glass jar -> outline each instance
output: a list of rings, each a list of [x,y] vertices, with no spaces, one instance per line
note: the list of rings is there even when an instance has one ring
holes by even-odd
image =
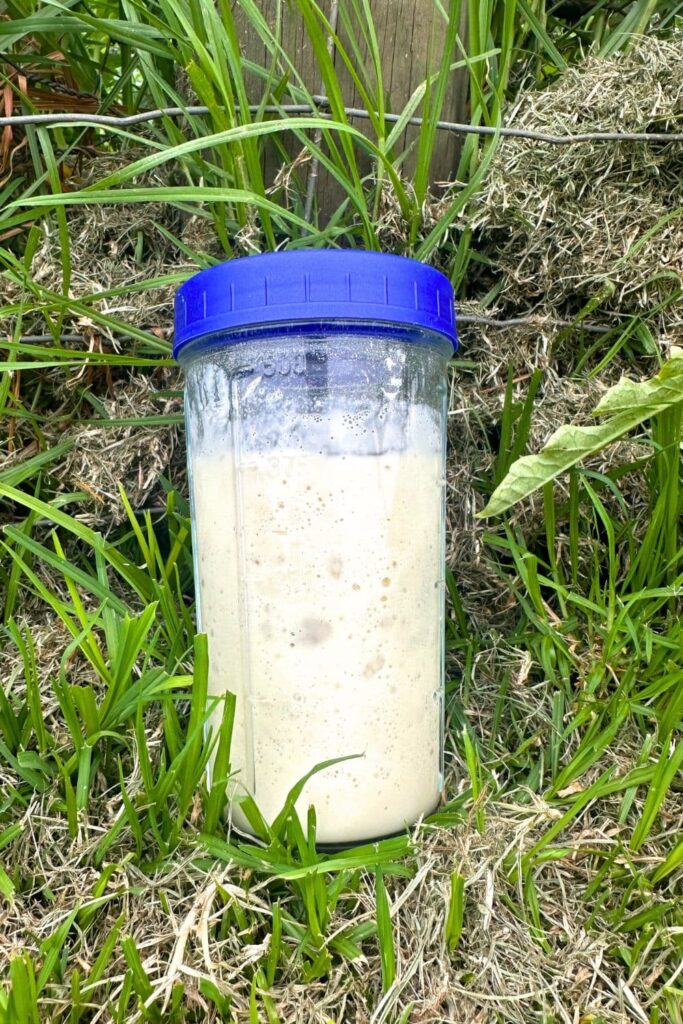
[[[311,775],[296,806],[304,822],[309,805],[315,806],[318,842],[338,844],[374,839],[398,831],[436,808],[442,786],[444,663],[443,659],[446,370],[455,342],[452,288],[440,273],[413,261],[374,253],[306,250],[233,260],[194,276],[177,293],[175,354],[184,368],[198,625],[208,635],[210,694],[235,693],[236,709],[231,751],[230,813],[238,828],[250,831],[240,806],[240,794],[250,792],[267,821],[277,816],[291,787],[323,761],[346,758]]]

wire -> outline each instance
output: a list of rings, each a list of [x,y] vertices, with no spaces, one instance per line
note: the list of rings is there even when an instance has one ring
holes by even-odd
[[[496,329],[504,329],[533,324],[540,329],[547,327],[566,328],[571,327],[591,333],[607,333],[615,329],[618,325],[609,326],[590,323],[576,322],[569,320],[545,320],[541,317],[531,315],[505,319],[501,319],[483,316],[464,314],[456,314],[456,321],[457,325],[478,325],[490,327]]]
[[[602,141],[649,142],[683,142],[683,133],[669,132],[634,132],[602,131],[557,135],[519,128],[467,124],[440,120],[436,122],[436,127],[441,130],[456,133],[516,138],[561,145]],[[158,108],[126,116],[96,114],[56,113],[42,114],[36,113],[0,117],[0,127],[12,126],[77,124],[104,127],[126,128],[167,117],[203,115],[210,113],[209,108],[204,106]],[[292,115],[315,114],[330,116],[316,108],[329,106],[328,97],[316,95],[312,97],[314,104],[257,105],[249,106],[250,112],[257,112]],[[352,118],[370,119],[370,113],[363,108],[345,107],[346,115]],[[422,126],[422,117],[411,117],[405,120],[406,126]],[[395,123],[401,120],[401,115],[385,113],[384,118],[386,122]]]
[[[457,314],[456,319],[458,326],[483,326],[495,329],[509,329],[526,325],[536,325],[539,329],[548,328],[565,328],[572,327],[590,333],[608,333],[620,325],[615,324],[611,326],[592,323],[576,322],[569,320],[546,320],[541,317],[532,315],[502,319],[472,314]],[[52,335],[46,334],[23,335],[20,340],[25,344],[43,344],[56,340]],[[89,340],[85,335],[71,333],[59,335],[57,340],[64,343],[76,343]],[[128,335],[122,334],[116,336],[117,340],[122,341],[140,340]],[[163,329],[164,335],[170,335],[171,329]]]
[[[62,343],[76,343],[87,340],[85,335],[73,333],[66,333],[57,336],[56,338],[50,334],[31,334],[21,336],[19,343],[30,344],[43,344],[52,341],[58,341]]]

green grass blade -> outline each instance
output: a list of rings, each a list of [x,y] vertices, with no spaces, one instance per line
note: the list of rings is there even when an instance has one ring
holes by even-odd
[[[683,762],[683,739],[676,744],[672,752],[665,745],[660,755],[652,782],[648,790],[641,818],[634,831],[630,844],[631,850],[638,851],[646,840],[650,833],[655,820],[666,798],[673,781],[677,776]]]
[[[383,875],[382,869],[378,867],[375,877],[376,912],[377,922],[377,931],[380,954],[382,982],[382,988],[385,993],[394,982],[396,974],[396,964],[390,906]]]
[[[450,896],[444,930],[446,945],[449,953],[452,954],[456,949],[459,943],[463,928],[465,901],[464,893],[465,879],[459,872],[452,872],[450,879]]]

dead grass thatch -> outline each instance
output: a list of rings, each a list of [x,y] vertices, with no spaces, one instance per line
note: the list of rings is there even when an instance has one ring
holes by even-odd
[[[681,324],[680,288],[683,271],[683,143],[603,142],[567,146],[510,138],[502,140],[471,224],[491,249],[500,287],[500,300],[508,308],[527,309],[535,307],[556,317],[573,318],[587,303],[598,300],[598,312],[617,318],[635,314],[645,316],[656,332],[673,336]],[[683,31],[667,41],[649,36],[628,52],[606,59],[590,58],[578,67],[568,69],[551,89],[523,94],[506,121],[518,127],[556,134],[602,131],[680,131],[683,118]]]
[[[502,1020],[514,1024],[551,1019],[566,1022],[601,1020],[608,1024],[647,1019],[648,989],[663,954],[673,949],[649,948],[627,973],[617,954],[624,937],[613,917],[608,893],[598,916],[589,922],[590,909],[581,898],[598,862],[614,854],[628,825],[614,827],[619,806],[593,808],[560,837],[568,856],[549,861],[533,873],[539,911],[550,925],[539,936],[531,919],[521,915],[523,878],[517,871],[522,858],[561,812],[522,790],[504,800],[488,801],[485,832],[479,833],[471,820],[448,829],[423,827],[415,833],[416,853],[412,877],[387,880],[396,957],[396,982],[381,995],[379,953],[375,941],[364,942],[364,955],[356,961],[336,961],[329,976],[303,984],[295,957],[270,991],[281,1024],[329,1024],[330,1019],[368,1024],[389,1024],[411,1005],[409,1021],[424,1024],[487,1024]],[[90,912],[86,894],[94,888],[101,873],[90,866],[93,845],[116,815],[119,803],[113,793],[100,820],[88,822],[75,840],[69,836],[62,819],[50,814],[47,799],[37,799],[23,814],[21,835],[12,843],[11,858],[25,879],[32,879],[7,909],[0,932],[0,971],[20,950],[36,950],[78,906],[81,911],[79,967],[86,972],[118,918],[124,914],[125,933],[134,938],[155,998],[168,999],[175,983],[184,982],[186,1003],[202,1009],[207,1022],[218,1020],[201,994],[199,983],[204,978],[230,999],[236,1021],[249,1021],[251,969],[267,958],[272,907],[268,880],[248,879],[236,865],[217,865],[208,871],[182,852],[155,876],[142,872],[120,850],[97,909]],[[357,891],[341,899],[327,934],[375,919],[373,878],[366,876]],[[458,948],[449,955],[443,936],[453,871],[466,878],[464,928]],[[126,966],[117,946],[107,970],[107,996],[115,1004]],[[62,1012],[69,1006],[69,988],[51,985],[51,1007]],[[251,923],[246,929],[224,924],[237,904]],[[658,861],[656,838],[635,858],[647,864]],[[95,995],[93,1022],[112,1019]],[[682,820],[682,806],[667,829],[668,838]],[[52,894],[49,907],[43,902],[46,889]]]
[[[75,444],[57,472],[63,488],[82,492],[87,497],[78,518],[91,524],[115,526],[126,517],[119,489],[123,488],[134,510],[141,509],[154,493],[160,491],[159,478],[173,466],[176,485],[181,487],[184,479],[184,446],[177,458],[178,430],[174,425],[145,424],[144,417],[178,415],[182,410],[182,400],[174,390],[180,387],[179,373],[173,369],[155,372],[154,379],[143,375],[131,375],[114,383],[101,401],[106,417],[114,421],[131,421],[108,426],[101,423],[91,425],[85,420],[71,431]]]

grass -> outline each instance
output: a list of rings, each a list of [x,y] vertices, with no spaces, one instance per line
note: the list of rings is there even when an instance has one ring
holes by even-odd
[[[0,144],[0,255],[3,271],[0,405],[5,431],[0,463],[1,538],[0,839],[0,1023],[112,1021],[488,1021],[682,1022],[681,797],[683,674],[680,445],[682,408],[679,357],[659,358],[655,302],[597,341],[581,324],[614,310],[614,288],[570,309],[575,325],[553,337],[550,351],[522,366],[498,338],[488,351],[473,334],[454,366],[451,418],[464,428],[453,440],[449,559],[447,786],[444,805],[412,834],[338,853],[316,849],[314,812],[303,822],[295,812],[296,786],[274,822],[246,803],[257,841],[226,834],[223,817],[234,705],[225,701],[218,735],[204,735],[209,715],[206,638],[195,635],[189,512],[181,469],[169,445],[182,420],[168,337],[170,292],[189,272],[231,255],[281,246],[337,245],[389,249],[434,263],[450,275],[462,300],[495,307],[505,270],[473,214],[478,194],[496,167],[498,138],[464,140],[454,187],[444,194],[429,184],[439,119],[453,71],[466,69],[471,123],[499,125],[529,83],[541,91],[588,54],[607,56],[632,46],[634,31],[671,35],[681,18],[675,2],[582,5],[502,0],[468,4],[467,45],[457,35],[462,3],[443,4],[444,57],[388,124],[382,52],[369,3],[343,2],[334,61],[327,52],[327,8],[298,0],[272,22],[252,0],[237,5],[266,56],[244,62],[233,7],[201,0],[53,5],[21,0],[1,23],[5,104],[39,110],[58,94],[60,109],[125,112],[197,101],[210,113],[152,122],[139,132],[31,126]],[[277,29],[282,17],[300,18],[329,100],[329,117],[272,115],[264,108],[313,99]],[[307,170],[315,159],[326,172],[337,207],[307,211]],[[363,132],[345,115],[341,68],[372,115]],[[566,418],[553,402],[553,374],[572,400]],[[418,112],[425,121],[414,142],[405,142],[405,123]],[[125,485],[115,491],[93,470],[98,462]],[[601,423],[576,427],[575,417],[597,406]],[[648,233],[631,242],[626,256],[641,255]],[[217,757],[211,781],[205,770],[212,747]],[[468,558],[453,552],[463,534]]]

